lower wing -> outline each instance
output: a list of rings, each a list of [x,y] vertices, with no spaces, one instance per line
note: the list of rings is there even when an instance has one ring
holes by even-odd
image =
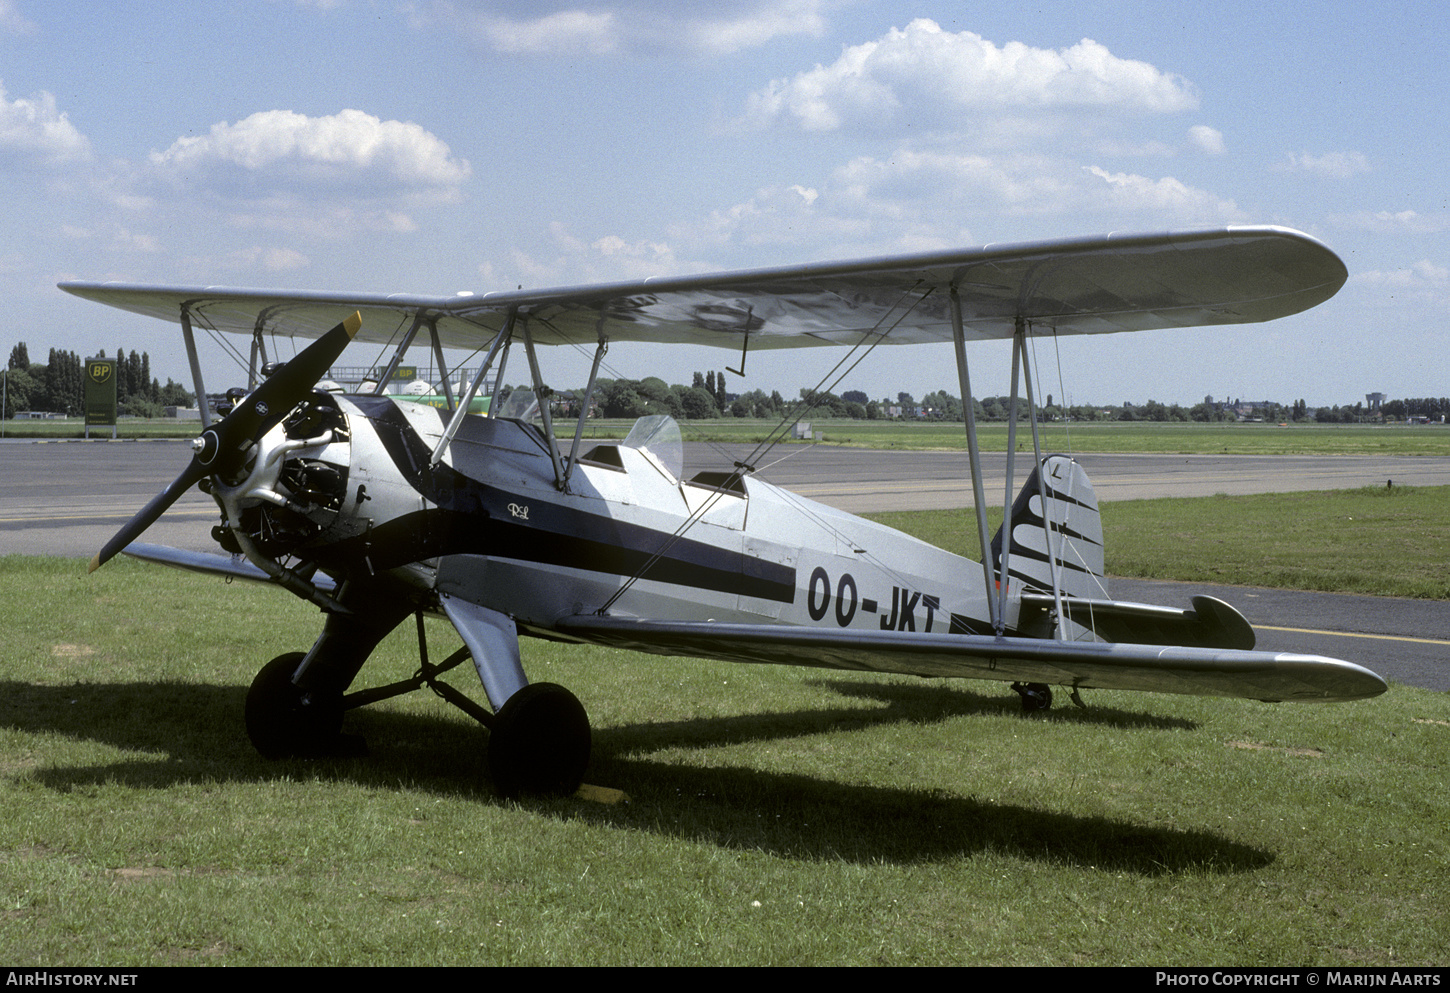
[[[1267,701],[1336,702],[1373,697],[1388,689],[1382,678],[1366,668],[1345,661],[1318,656],[1238,650],[1097,642],[1071,642],[991,636],[886,632],[826,632],[806,627],[646,620],[580,615],[563,619],[550,631],[533,632],[657,654],[704,657],[728,661],[783,664],[937,677],[961,677],[1067,686],[1232,697]]]
[[[973,678],[1066,686],[1244,698],[1268,701],[1339,702],[1378,696],[1388,687],[1375,672],[1350,662],[1318,656],[1229,649],[1100,642],[1067,642],[1023,638],[893,632],[828,632],[806,627],[631,619],[590,615],[567,616],[550,628],[520,627],[525,633],[665,655],[939,677]],[[190,552],[164,546],[132,542],[124,553],[146,561],[229,578],[271,582],[271,578],[249,563],[214,554]],[[319,588],[331,581],[318,574]]]

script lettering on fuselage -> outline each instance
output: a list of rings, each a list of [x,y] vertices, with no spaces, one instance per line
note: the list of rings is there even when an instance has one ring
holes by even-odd
[[[816,567],[812,572],[807,591],[807,611],[813,621],[822,622],[832,613],[837,626],[848,627],[858,612],[878,616],[880,630],[917,631],[918,618],[922,623],[920,630],[930,634],[940,607],[940,597],[901,586],[892,586],[889,612],[881,610],[881,601],[861,596],[857,581],[851,573],[845,573],[833,584],[825,567]]]

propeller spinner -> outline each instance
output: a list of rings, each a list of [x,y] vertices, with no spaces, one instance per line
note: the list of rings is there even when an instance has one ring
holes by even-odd
[[[304,399],[361,328],[361,313],[356,312],[310,345],[244,399],[228,415],[193,440],[194,457],[184,471],[118,531],[89,562],[88,572],[93,572],[136,539],[168,509],[182,493],[208,475],[228,474],[241,467],[250,446],[283,420],[292,409]]]

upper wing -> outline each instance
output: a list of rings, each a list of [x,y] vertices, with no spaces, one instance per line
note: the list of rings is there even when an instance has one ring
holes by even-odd
[[[1067,642],[1010,637],[870,631],[833,631],[780,625],[658,621],[581,615],[562,618],[549,636],[570,636],[580,641],[658,654],[705,657],[727,661],[784,664],[937,677],[961,677],[1067,686],[1232,697],[1269,701],[1334,702],[1367,698],[1385,692],[1387,685],[1376,673],[1346,661],[1317,656],[1239,650],[1094,642]]]
[[[1078,239],[577,287],[437,297],[70,282],[59,284],[64,291],[123,309],[176,322],[185,309],[193,323],[222,331],[319,337],[353,309],[364,312],[364,328],[356,339],[384,344],[422,314],[450,347],[481,348],[495,335],[511,310],[526,318],[536,343],[594,343],[602,333],[611,340],[718,345],[738,349],[745,334],[752,349],[824,344],[854,344],[865,332],[882,332],[893,344],[952,340],[949,295],[956,287],[968,338],[1010,337],[1019,315],[1041,330],[1080,334],[1265,321],[1306,310],[1331,297],[1348,277],[1343,262],[1325,245],[1302,233],[1277,227],[1244,227],[1195,232]]]

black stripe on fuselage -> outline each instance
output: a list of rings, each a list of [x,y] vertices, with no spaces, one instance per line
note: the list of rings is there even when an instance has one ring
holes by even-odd
[[[316,549],[320,557],[365,564],[379,571],[442,555],[475,554],[649,580],[785,603],[795,602],[796,569],[703,542],[508,491],[465,476],[446,464],[430,467],[431,452],[395,405],[384,398],[355,398],[370,420],[396,468],[436,509],[423,510],[388,521],[359,536]]]

